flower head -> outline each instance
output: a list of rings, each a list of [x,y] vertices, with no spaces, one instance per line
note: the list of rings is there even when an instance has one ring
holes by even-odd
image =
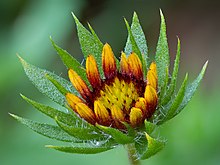
[[[156,64],[152,62],[145,78],[143,76],[143,72],[141,60],[139,58],[136,53],[131,53],[127,58],[124,52],[121,53],[120,70],[116,65],[115,57],[109,44],[104,44],[102,52],[102,66],[105,78],[101,79],[96,61],[93,55],[89,55],[86,60],[86,73],[92,89],[87,85],[73,69],[68,70],[69,78],[75,88],[80,94],[83,99],[80,98],[73,94],[69,93],[66,94],[67,102],[74,111],[91,124],[95,124],[97,123],[101,125],[108,126],[121,129],[125,128],[123,121],[129,124],[134,128],[144,124],[144,119],[150,119],[156,109],[157,103],[157,79]]]
[[[74,17],[77,27],[78,35],[82,50],[86,60],[85,67],[81,64],[67,52],[56,45],[51,38],[52,43],[68,70],[69,81],[58,76],[51,72],[41,69],[29,64],[20,57],[21,62],[28,77],[42,93],[46,95],[65,109],[65,112],[55,108],[42,104],[36,102],[22,95],[25,100],[43,113],[52,118],[56,121],[57,125],[44,124],[22,118],[12,114],[11,115],[19,121],[35,131],[47,137],[71,143],[71,146],[46,146],[57,150],[72,153],[85,153],[89,154],[103,152],[114,148],[118,145],[126,145],[131,146],[136,159],[145,159],[155,154],[163,148],[165,141],[154,137],[154,132],[155,128],[176,116],[187,104],[192,97],[204,75],[206,68],[207,62],[203,67],[199,75],[191,84],[187,84],[188,73],[177,93],[175,90],[179,66],[180,52],[180,41],[178,40],[176,57],[173,68],[173,73],[169,75],[170,62],[168,45],[166,35],[166,31],[165,20],[161,11],[161,23],[160,34],[154,60],[150,61],[148,57],[147,43],[136,13],[134,13],[131,27],[125,19],[128,32],[128,37],[124,52],[121,53],[120,62],[115,56],[109,44],[103,44],[89,24],[90,32],[83,26],[75,16]]]

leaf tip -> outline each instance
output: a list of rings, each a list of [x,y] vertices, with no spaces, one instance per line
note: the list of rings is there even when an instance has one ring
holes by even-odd
[[[203,68],[206,69],[209,62],[208,60],[207,60],[204,65]]]
[[[8,113],[10,116],[17,120],[20,118],[16,115],[11,113]]]
[[[78,24],[79,21],[75,14],[72,12],[71,13],[74,19],[76,24]]]
[[[133,16],[133,18],[137,18],[137,15],[136,11],[134,11]]]
[[[45,145],[46,148],[54,148],[52,149],[57,148],[55,146],[51,145]]]

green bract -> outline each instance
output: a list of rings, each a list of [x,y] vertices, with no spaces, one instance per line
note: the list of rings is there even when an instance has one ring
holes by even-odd
[[[34,131],[47,137],[71,143],[66,146],[59,146],[47,145],[46,147],[55,149],[63,152],[76,153],[91,154],[103,152],[114,148],[119,145],[123,145],[132,144],[135,148],[135,155],[137,155],[137,159],[147,159],[162,149],[165,145],[165,141],[154,137],[153,135],[155,128],[176,116],[185,107],[192,97],[201,81],[205,72],[207,66],[206,62],[197,78],[192,83],[188,83],[188,73],[185,77],[179,90],[176,90],[177,77],[179,68],[180,54],[180,40],[178,40],[176,57],[172,74],[169,74],[170,60],[166,32],[165,20],[161,11],[161,22],[160,33],[156,50],[155,62],[156,62],[158,78],[158,105],[156,111],[149,121],[145,120],[144,124],[139,128],[132,128],[129,124],[125,123],[126,131],[123,131],[110,127],[103,126],[98,124],[93,125],[80,118],[67,104],[65,97],[66,93],[71,92],[78,96],[78,92],[75,90],[70,82],[51,72],[36,67],[26,62],[20,56],[19,58],[24,68],[25,72],[28,77],[38,89],[52,100],[65,108],[66,112],[61,111],[57,109],[34,101],[22,95],[22,98],[41,112],[55,120],[57,125],[52,125],[40,123],[11,114],[11,116]],[[148,48],[146,40],[137,15],[138,14],[134,13],[131,27],[125,19],[125,23],[128,31],[128,38],[124,49],[125,53],[135,52],[142,61],[143,71],[145,78],[150,62],[148,56]],[[103,78],[104,75],[101,66],[102,61],[101,57],[103,44],[99,39],[90,25],[89,26],[90,31],[85,28],[73,14],[77,29],[80,45],[85,58],[90,54],[94,55],[100,73]],[[50,38],[53,46],[67,68],[75,70],[80,77],[88,84],[89,84],[86,74],[85,68],[73,57],[66,51],[57,46],[54,41]]]

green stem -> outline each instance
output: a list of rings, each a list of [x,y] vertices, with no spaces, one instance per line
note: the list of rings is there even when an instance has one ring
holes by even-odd
[[[136,148],[135,150],[134,144],[128,144],[124,147],[126,147],[128,153],[128,157],[129,159],[130,165],[141,165],[140,162],[140,161],[137,157],[136,152]]]

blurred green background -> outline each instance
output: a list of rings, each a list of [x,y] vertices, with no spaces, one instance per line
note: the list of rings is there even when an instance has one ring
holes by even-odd
[[[161,164],[172,164],[183,165],[187,164],[214,165],[220,164],[220,119],[219,83],[220,39],[220,23],[219,19],[220,13],[220,2],[216,0],[212,1],[200,0],[201,1],[161,0],[156,1],[144,0],[67,0],[63,1],[59,0],[40,0],[36,1],[20,0],[0,0],[0,106],[0,165],[14,165],[39,164],[46,165],[50,164],[57,165],[63,164],[116,165],[114,164],[126,165],[128,162],[125,151],[122,147],[118,149],[95,155],[80,155],[68,154],[45,148],[44,145],[49,144],[56,144],[56,141],[48,139],[33,132],[17,122],[8,115],[9,112],[39,121],[50,122],[45,116],[39,113],[19,97],[19,92],[42,103],[53,104],[51,101],[40,94],[26,77],[16,55],[18,53],[29,62],[37,66],[53,71],[57,74],[66,77],[66,70],[50,43],[49,36],[52,36],[56,43],[63,48],[67,50],[75,57],[82,61],[82,55],[76,34],[76,28],[71,13],[74,12],[84,25],[89,21],[103,42],[108,42],[112,47],[116,55],[119,55],[125,44],[127,36],[126,28],[122,18],[125,17],[130,21],[132,17],[133,11],[137,12],[146,35],[151,55],[154,55],[156,43],[158,37],[160,20],[159,15],[159,7],[163,10],[166,19],[169,44],[171,55],[171,60],[174,60],[177,36],[181,39],[182,48],[180,81],[183,79],[184,72],[189,72],[191,80],[197,75],[205,61],[209,59],[209,65],[204,79],[197,93],[189,104],[181,114],[161,127],[160,131],[160,136],[169,140],[164,150],[157,155],[142,163],[154,165]]]

